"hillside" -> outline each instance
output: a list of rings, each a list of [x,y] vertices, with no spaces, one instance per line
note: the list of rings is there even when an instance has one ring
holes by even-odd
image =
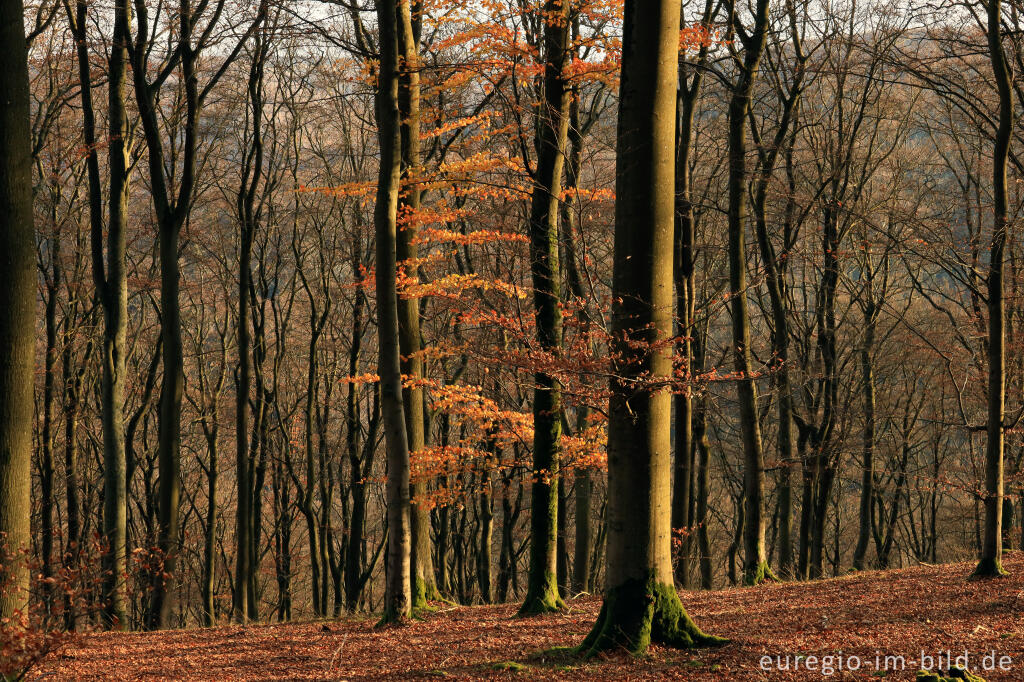
[[[653,646],[650,655],[637,661],[624,656],[592,661],[552,660],[538,653],[550,648],[578,644],[595,618],[601,602],[596,596],[571,600],[568,614],[524,619],[513,619],[515,605],[445,608],[405,627],[377,630],[369,617],[326,622],[148,633],[83,635],[43,661],[27,679],[301,679],[368,680],[420,678],[615,679],[783,680],[798,679],[914,679],[922,650],[931,656],[950,650],[954,658],[968,651],[970,668],[991,680],[1020,680],[1024,673],[1024,556],[1014,552],[1005,565],[1012,575],[1007,579],[979,582],[966,581],[971,565],[922,566],[900,570],[869,572],[808,584],[775,584],[758,588],[682,593],[683,602],[700,625],[709,632],[730,638],[732,643],[714,650],[676,651]],[[763,656],[787,656],[817,670],[784,671],[760,669]],[[841,654],[846,668],[854,655],[862,660],[859,672],[840,671],[838,659],[832,658],[833,675],[823,675],[821,656]],[[993,650],[1002,661],[1009,670],[981,671]],[[904,671],[895,657],[884,675],[886,656],[904,656]]]

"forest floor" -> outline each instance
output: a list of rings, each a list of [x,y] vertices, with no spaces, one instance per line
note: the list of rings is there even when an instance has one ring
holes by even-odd
[[[972,563],[865,572],[812,583],[788,583],[705,592],[687,591],[680,594],[685,607],[705,632],[729,638],[731,643],[714,649],[676,650],[655,646],[641,659],[618,654],[591,660],[554,659],[543,652],[554,647],[576,645],[585,637],[601,606],[599,597],[571,599],[567,613],[515,619],[515,605],[442,608],[406,626],[379,630],[370,617],[332,621],[125,634],[107,633],[78,635],[31,670],[28,679],[289,679],[368,680],[424,678],[471,679],[626,679],[756,680],[863,679],[912,680],[922,664],[922,652],[938,664],[937,655],[968,656],[968,668],[988,680],[1024,680],[1024,553],[1013,552],[1004,564],[1012,576],[998,580],[968,581]]]

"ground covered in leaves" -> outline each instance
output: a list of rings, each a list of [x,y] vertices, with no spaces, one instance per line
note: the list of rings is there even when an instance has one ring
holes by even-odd
[[[370,618],[337,621],[128,634],[105,633],[79,636],[48,656],[29,674],[28,679],[289,679],[368,680],[424,678],[473,679],[634,679],[757,680],[856,679],[912,680],[922,664],[922,653],[945,666],[947,650],[954,659],[967,653],[969,668],[990,680],[1024,680],[1024,555],[1014,552],[1005,563],[1011,577],[984,581],[967,581],[972,565],[922,566],[889,572],[866,572],[809,584],[790,583],[708,592],[682,592],[682,601],[699,625],[710,633],[730,638],[731,643],[716,649],[681,651],[655,647],[640,660],[621,655],[583,661],[543,653],[551,648],[578,645],[596,617],[601,601],[595,596],[570,600],[568,613],[520,619],[514,618],[515,605],[484,607],[441,607],[438,611],[403,627],[378,630]]]

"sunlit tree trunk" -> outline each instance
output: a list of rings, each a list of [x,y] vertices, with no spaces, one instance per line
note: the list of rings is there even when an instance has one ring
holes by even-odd
[[[640,655],[652,641],[678,647],[708,644],[716,640],[702,633],[687,615],[674,589],[671,559],[671,394],[667,382],[672,374],[671,345],[674,306],[673,279],[675,102],[680,31],[680,4],[678,0],[641,2],[626,0],[623,36],[622,74],[617,135],[616,197],[611,354],[613,359],[608,444],[608,499],[606,588],[600,616],[580,648],[587,653],[622,649]]]
[[[89,3],[79,0],[72,11],[70,3],[66,6],[70,28],[75,38],[82,113],[82,132],[87,151],[86,166],[88,180],[92,277],[104,318],[100,412],[103,434],[104,490],[103,533],[107,551],[104,555],[104,616],[109,625],[116,628],[127,628],[125,584],[127,539],[127,476],[123,406],[124,386],[126,378],[125,343],[127,328],[127,285],[125,269],[126,238],[125,229],[128,192],[128,131],[125,101],[129,5],[122,0],[114,5],[113,39],[108,61],[108,186],[109,196],[107,225],[103,224],[103,204],[95,116],[92,95],[92,79],[86,30]],[[73,445],[69,443],[70,457],[74,456]],[[76,508],[74,526],[79,526]],[[72,461],[69,469],[77,469]]]
[[[419,3],[414,0],[402,0],[399,4],[398,29],[398,44],[400,63],[399,100],[401,127],[401,159],[404,184],[399,200],[400,224],[397,235],[397,258],[400,262],[414,260],[418,257],[417,221],[422,196],[415,177],[420,165],[420,140]],[[426,491],[427,481],[417,481],[411,484],[412,584],[413,608],[424,607],[429,600],[440,599],[433,568],[429,510],[421,503]],[[419,315],[420,299],[414,296],[403,296],[398,301],[399,339],[403,373],[414,381],[424,376]],[[418,384],[404,389],[403,396],[410,452],[411,456],[425,447],[429,436],[424,417],[424,389]],[[419,282],[419,267],[406,265],[406,275],[410,281]]]
[[[560,227],[565,254],[564,268],[567,287],[572,296],[584,303],[589,299],[584,290],[577,261],[578,257],[576,246],[577,235],[580,225],[581,206],[577,193],[582,160],[583,134],[579,103],[580,93],[578,84],[574,83],[570,90],[567,162],[565,173],[565,200],[562,207],[562,219]],[[592,561],[591,532],[591,510],[593,486],[591,467],[577,466],[574,471],[574,555],[572,561],[572,573],[571,590],[577,594],[591,591],[590,566]],[[576,407],[576,430],[580,434],[589,427],[591,407],[583,403]],[[590,333],[594,325],[590,310],[584,304],[580,314],[585,332]],[[573,19],[573,41],[579,37],[579,16]],[[590,351],[596,355],[595,343],[591,340]]]
[[[131,9],[126,0],[121,0],[115,5],[114,32],[109,61],[108,106],[108,136],[109,194],[105,275],[102,251],[103,226],[96,221],[92,224],[93,275],[104,311],[103,371],[101,408],[104,438],[104,534],[108,547],[105,566],[106,595],[105,616],[113,627],[124,628],[128,626],[125,576],[127,571],[127,489],[125,441],[123,409],[126,378],[127,296],[126,257],[127,244],[126,231],[130,166],[127,116],[125,103],[127,54]],[[80,8],[80,31],[84,32],[85,8]],[[99,202],[99,187],[92,201]],[[88,60],[87,54],[79,54],[80,60]]]
[[[30,548],[30,506],[34,362],[35,348],[36,282],[32,202],[31,151],[27,44],[23,29],[24,19],[22,0],[0,0],[0,165],[0,267],[0,544],[0,618],[11,618],[17,610],[27,617],[29,590],[28,560],[19,553]]]

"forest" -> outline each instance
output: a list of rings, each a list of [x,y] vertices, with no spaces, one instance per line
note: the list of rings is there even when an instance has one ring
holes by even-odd
[[[405,679],[403,632],[492,632],[494,654],[562,663],[466,663],[455,675],[751,679],[761,657],[800,649],[799,613],[822,612],[817,652],[844,648],[839,622],[887,622],[887,608],[906,613],[906,642],[995,642],[1024,660],[1018,604],[1024,582],[1024,343],[1024,231],[1024,1],[1013,0],[0,0],[0,679],[127,675],[134,664],[118,647],[160,648],[173,664],[183,638],[244,636],[263,652],[273,631],[301,640],[344,627],[366,662],[331,679]],[[947,673],[1016,679],[973,655]],[[328,668],[342,657],[342,639],[308,659]],[[111,668],[68,664],[108,646]],[[761,679],[821,679],[825,669],[779,672]],[[673,659],[677,651],[695,652],[702,674]],[[835,592],[841,584],[860,586],[861,606]],[[262,671],[224,668],[216,677],[259,678]],[[950,617],[960,599],[977,606]]]

